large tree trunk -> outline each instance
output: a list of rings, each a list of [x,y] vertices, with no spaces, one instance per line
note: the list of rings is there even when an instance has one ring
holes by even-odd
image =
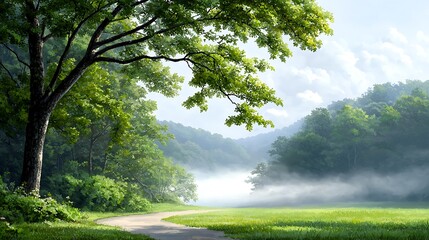
[[[42,168],[43,148],[49,120],[49,118],[53,108],[49,108],[47,102],[43,100],[44,90],[45,71],[43,59],[43,41],[41,28],[37,14],[38,10],[32,1],[26,1],[26,17],[29,24],[28,37],[29,61],[30,59],[30,99],[28,113],[28,120],[26,128],[26,135],[24,153],[23,166],[21,178],[21,183],[25,188],[27,192],[35,191],[39,193],[40,187],[41,174]]]
[[[42,111],[41,109],[33,108],[29,112],[28,122],[26,129],[26,136],[24,153],[23,166],[21,178],[21,184],[23,184],[27,192],[33,192],[31,191],[39,192],[40,188],[41,175],[42,171],[43,148],[49,121],[50,111]]]

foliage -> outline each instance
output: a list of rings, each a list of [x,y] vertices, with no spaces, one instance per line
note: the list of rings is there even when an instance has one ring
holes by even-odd
[[[372,208],[353,208],[299,209],[277,208],[265,209],[260,208],[256,209],[233,209],[200,214],[177,216],[171,217],[165,220],[176,223],[183,224],[194,227],[202,227],[224,232],[229,237],[240,239],[321,239],[325,240],[338,239],[425,239],[429,238],[429,233],[427,226],[429,210],[425,209],[394,209],[388,208],[382,209]]]
[[[50,197],[42,198],[37,195],[24,193],[22,189],[18,189],[14,191],[9,191],[0,179],[0,216],[4,217],[9,222],[37,222],[61,220],[66,221],[75,221],[82,217],[78,209],[74,208],[67,204],[62,204]]]
[[[151,205],[149,201],[142,197],[143,193],[138,193],[141,191],[136,185],[98,175],[90,176],[78,179],[70,175],[63,176],[58,176],[54,184],[60,188],[55,193],[57,197],[64,198],[68,197],[74,206],[84,210],[99,211],[117,211],[119,210],[132,212],[133,211],[145,211],[149,209]]]
[[[62,201],[68,196],[77,196],[73,201],[78,207],[93,209],[97,204],[97,197],[90,194],[93,189],[89,189],[92,183],[89,175],[100,175],[121,183],[127,183],[124,191],[119,185],[116,193],[125,191],[129,193],[123,197],[113,196],[122,203],[115,207],[113,203],[106,203],[111,209],[115,208],[130,211],[139,211],[147,207],[147,199],[154,201],[189,201],[196,198],[196,187],[192,176],[163,156],[155,142],[164,142],[171,136],[165,133],[166,127],[158,124],[153,114],[156,109],[156,103],[144,98],[146,92],[144,88],[138,84],[138,80],[102,67],[95,65],[82,76],[81,80],[59,103],[51,119],[51,126],[47,134],[44,151],[44,161],[43,178],[41,184],[43,194],[51,194],[54,198]],[[0,160],[1,172],[7,175],[8,182],[19,183],[19,164],[22,157],[22,141],[25,136],[17,135],[13,137],[5,136],[0,147]],[[79,181],[87,182],[87,193],[82,195],[78,189]],[[109,198],[108,193],[100,193],[100,198],[104,199]],[[73,176],[74,180],[69,182],[64,179],[68,175]]]
[[[134,155],[133,161],[126,163],[123,158],[118,158],[112,159],[113,164],[105,171],[113,176],[114,175],[129,176],[129,181],[137,185],[144,192],[144,196],[153,202],[179,202],[183,201],[188,202],[197,198],[196,193],[196,185],[193,176],[185,171],[181,166],[172,163],[172,161],[162,156],[159,156],[160,152],[156,151],[154,153],[157,158],[153,158],[149,155],[143,156]]]

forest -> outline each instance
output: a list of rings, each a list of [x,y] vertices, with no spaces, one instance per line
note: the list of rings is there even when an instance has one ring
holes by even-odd
[[[255,191],[263,189],[265,185],[280,184],[292,176],[298,176],[308,179],[323,179],[329,176],[338,176],[345,181],[359,173],[370,173],[385,176],[384,180],[388,182],[389,176],[418,169],[422,171],[427,170],[429,166],[428,156],[429,152],[428,138],[429,134],[428,124],[429,120],[429,81],[422,82],[409,80],[404,83],[393,84],[389,83],[375,85],[359,98],[355,99],[346,99],[334,102],[327,107],[314,109],[304,120],[301,130],[290,137],[280,137],[273,143],[269,153],[271,157],[269,161],[260,163],[253,171],[249,181],[253,186]],[[409,195],[397,197],[387,196],[376,192],[370,193],[370,199],[383,200],[416,200],[423,201],[429,199],[429,184],[428,179],[424,177],[418,181],[422,186],[419,190]]]

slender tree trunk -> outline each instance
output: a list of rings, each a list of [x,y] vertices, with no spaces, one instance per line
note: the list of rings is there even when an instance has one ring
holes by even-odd
[[[104,156],[104,160],[102,172],[105,173],[107,167],[108,161],[107,153],[105,151]]]
[[[88,171],[89,175],[92,175],[93,171],[93,148],[95,141],[91,136],[89,148],[88,161]]]

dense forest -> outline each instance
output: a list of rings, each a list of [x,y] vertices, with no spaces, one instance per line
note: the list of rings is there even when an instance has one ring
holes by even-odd
[[[192,176],[183,168],[164,156],[155,142],[165,142],[171,137],[166,132],[166,127],[159,124],[152,113],[156,108],[155,102],[143,99],[147,91],[137,81],[122,75],[116,75],[97,67],[86,73],[83,78],[67,96],[62,99],[52,117],[45,144],[43,174],[41,185],[41,195],[49,194],[59,200],[69,199],[77,207],[98,210],[113,210],[122,209],[135,210],[146,207],[148,200],[152,202],[169,201],[188,201],[196,198],[196,186]],[[25,110],[23,105],[2,104],[0,114],[0,174],[6,184],[18,186],[22,167],[23,144],[25,125]],[[27,96],[12,86],[3,83],[0,87],[0,103],[27,101]],[[95,74],[97,78],[97,84],[92,80]]]
[[[332,103],[326,108],[318,108],[313,110],[310,115],[306,116],[301,131],[290,137],[279,137],[272,145],[270,152],[271,160],[267,163],[260,163],[253,171],[250,180],[256,190],[260,189],[269,184],[281,183],[288,176],[296,174],[302,177],[313,179],[322,179],[328,176],[340,176],[344,179],[357,173],[371,172],[385,176],[414,169],[429,169],[429,141],[429,81],[408,81],[404,83],[393,84],[389,83],[376,85],[356,100],[346,99]],[[405,198],[424,200],[429,198],[429,182],[427,178],[420,181],[426,185],[421,191]]]

